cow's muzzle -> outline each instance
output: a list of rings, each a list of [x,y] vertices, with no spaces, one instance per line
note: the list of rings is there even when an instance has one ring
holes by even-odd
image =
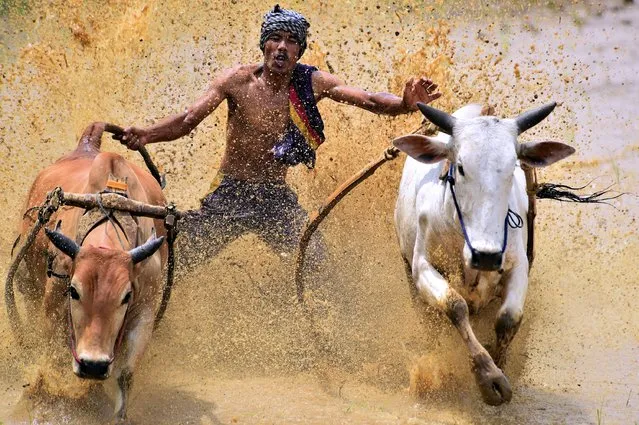
[[[106,361],[96,361],[80,360],[78,363],[78,368],[76,373],[79,377],[87,379],[106,380],[109,376],[109,367],[112,362]]]
[[[485,271],[496,271],[500,269],[502,264],[502,252],[481,252],[473,249],[471,253],[471,267],[478,270]]]

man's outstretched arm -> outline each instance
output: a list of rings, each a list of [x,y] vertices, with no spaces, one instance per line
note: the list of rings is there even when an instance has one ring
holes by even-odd
[[[339,102],[359,107],[375,113],[394,116],[404,114],[418,110],[416,102],[429,103],[441,96],[436,90],[438,86],[428,79],[424,77],[418,79],[412,78],[407,82],[402,97],[387,93],[371,93],[359,88],[347,86],[337,77],[326,72],[320,71],[313,74],[313,81],[315,92],[319,94],[318,100],[326,97]]]
[[[130,149],[136,150],[149,143],[175,140],[188,134],[205,118],[213,112],[227,96],[225,88],[234,70],[228,70],[218,77],[215,78],[206,92],[182,113],[169,116],[150,126],[145,128],[131,127],[126,128],[122,142]]]

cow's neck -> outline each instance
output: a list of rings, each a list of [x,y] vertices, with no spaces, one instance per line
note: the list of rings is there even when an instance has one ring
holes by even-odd
[[[117,211],[110,211],[96,208],[85,212],[81,217],[76,235],[76,244],[84,245],[89,242],[92,246],[114,249],[127,250],[137,246],[138,236],[138,222],[128,213]]]
[[[100,248],[127,251],[135,247],[135,240],[130,242],[122,229],[117,225],[107,220],[92,229],[86,236],[82,244],[86,246],[89,245]]]

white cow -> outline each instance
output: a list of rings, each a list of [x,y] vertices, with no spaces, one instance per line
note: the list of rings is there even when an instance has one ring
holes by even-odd
[[[468,105],[451,115],[423,104],[418,105],[423,114],[443,131],[435,137],[411,134],[394,140],[394,145],[409,155],[404,166],[395,213],[395,221],[402,255],[410,267],[416,291],[425,301],[446,313],[468,347],[473,364],[473,371],[485,402],[494,406],[511,400],[511,386],[501,369],[505,359],[505,353],[521,322],[528,283],[529,266],[526,254],[527,238],[526,216],[528,207],[525,178],[517,160],[535,167],[547,166],[574,153],[574,148],[552,141],[519,143],[516,136],[543,120],[555,107],[553,103],[528,112],[514,119],[500,119],[493,116],[481,116],[480,105]],[[470,325],[468,311],[476,312],[498,296],[503,299],[495,324],[497,342],[493,358],[477,339]],[[442,161],[447,159],[451,165],[447,179],[441,179]]]

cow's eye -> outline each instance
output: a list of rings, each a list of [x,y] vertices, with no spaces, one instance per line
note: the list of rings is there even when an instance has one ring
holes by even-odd
[[[129,291],[124,297],[122,301],[122,305],[128,304],[130,302],[131,296],[131,291]]]
[[[458,164],[458,171],[461,176],[465,176],[465,174],[463,166],[460,164]]]
[[[80,298],[80,296],[76,289],[72,286],[70,286],[68,290],[68,291],[70,295],[73,300],[79,300]]]

